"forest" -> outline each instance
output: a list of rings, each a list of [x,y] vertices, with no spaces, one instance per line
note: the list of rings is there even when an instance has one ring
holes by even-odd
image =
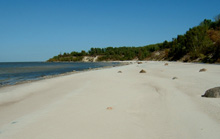
[[[72,51],[74,52],[60,54],[49,59],[48,62],[72,61],[82,61],[85,56],[89,56],[93,57],[98,56],[98,61],[114,61],[137,60],[164,60],[175,61],[192,62],[190,61],[209,63],[220,63],[220,14],[216,16],[214,21],[206,19],[199,24],[199,25],[189,29],[185,34],[181,35],[177,35],[177,37],[172,39],[172,41],[163,41],[165,42],[139,47],[130,47],[126,46],[120,47],[93,48],[92,48],[87,52],[83,50],[80,52]],[[155,53],[160,56],[155,58]]]

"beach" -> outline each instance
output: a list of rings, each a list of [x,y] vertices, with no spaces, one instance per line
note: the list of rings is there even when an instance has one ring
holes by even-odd
[[[33,82],[10,86],[0,88],[0,138],[3,139],[162,139],[219,139],[220,135],[220,98],[208,98],[200,97],[209,89],[215,87],[220,86],[220,65],[208,64],[201,64],[174,62],[164,62],[148,61],[141,64],[134,63],[129,65],[82,72]],[[203,68],[208,70],[204,72],[198,72]],[[147,73],[138,73],[143,69]]]

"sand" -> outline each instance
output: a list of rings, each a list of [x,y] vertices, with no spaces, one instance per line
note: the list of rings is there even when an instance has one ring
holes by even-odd
[[[0,138],[3,139],[209,139],[219,139],[220,135],[220,98],[205,98],[201,97],[207,89],[214,87],[220,86],[220,65],[200,64],[170,62],[166,67],[163,62],[157,62],[149,61],[142,64],[133,64],[125,66],[106,69],[89,71],[80,73],[47,79],[39,81],[12,86],[0,88]],[[203,68],[208,70],[204,72],[198,72]],[[139,73],[143,68],[147,73]]]

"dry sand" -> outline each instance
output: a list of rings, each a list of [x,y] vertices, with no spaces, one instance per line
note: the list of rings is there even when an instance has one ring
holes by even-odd
[[[134,64],[126,66],[112,68],[85,72],[38,81],[24,84],[1,88],[0,91],[0,138],[3,139],[220,139],[220,99],[216,98],[203,98],[201,97],[207,89],[218,86],[220,86],[220,65],[182,63],[174,62],[165,67],[163,62],[145,62],[142,64]],[[206,68],[207,72],[198,72],[202,68]],[[138,73],[142,69],[146,70],[146,73]],[[122,74],[117,72],[122,70]]]

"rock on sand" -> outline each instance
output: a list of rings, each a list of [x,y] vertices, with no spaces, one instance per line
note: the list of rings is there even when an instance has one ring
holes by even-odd
[[[202,97],[206,97],[215,98],[220,98],[220,87],[214,87],[216,88],[212,88],[206,91],[204,95],[202,95]]]

